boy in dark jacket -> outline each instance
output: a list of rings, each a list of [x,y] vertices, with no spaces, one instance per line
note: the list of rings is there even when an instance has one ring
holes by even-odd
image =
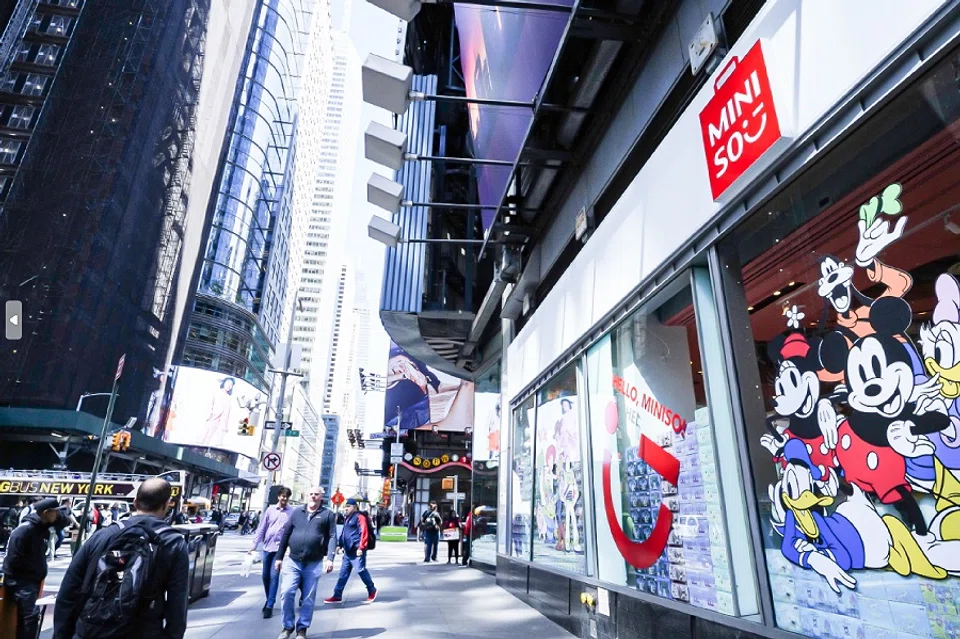
[[[186,542],[182,534],[168,527],[164,520],[172,492],[170,484],[161,478],[151,478],[142,483],[138,490],[134,505],[136,513],[123,522],[109,526],[91,536],[74,557],[63,579],[57,598],[54,616],[54,639],[97,639],[84,626],[80,614],[86,602],[85,585],[94,577],[98,562],[114,538],[124,530],[137,526],[147,527],[157,533],[159,538],[154,565],[158,569],[150,575],[157,596],[150,601],[136,621],[137,634],[131,634],[130,639],[148,638],[153,639],[182,639],[187,628],[188,580],[189,560]]]
[[[50,526],[55,523],[58,516],[58,502],[51,497],[37,502],[22,524],[13,531],[9,539],[3,565],[4,581],[7,592],[17,605],[17,639],[32,639],[37,636],[40,619],[39,609],[36,605],[41,586],[47,575],[47,565],[46,556],[48,548]]]
[[[367,517],[360,513],[357,500],[351,497],[345,501],[346,515],[339,544],[343,549],[344,555],[342,561],[340,574],[332,596],[324,600],[324,604],[342,603],[342,592],[354,568],[369,592],[365,603],[372,603],[377,598],[377,590],[366,566],[366,553],[369,537],[374,533],[369,529]]]

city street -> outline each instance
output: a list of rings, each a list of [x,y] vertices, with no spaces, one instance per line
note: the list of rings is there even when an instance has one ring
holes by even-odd
[[[562,639],[572,636],[495,584],[493,577],[475,569],[450,566],[443,563],[423,565],[422,546],[416,543],[381,543],[371,554],[371,572],[380,592],[375,604],[364,606],[365,590],[357,577],[353,575],[344,593],[345,603],[338,605],[324,605],[319,601],[331,594],[339,566],[339,559],[333,574],[324,576],[320,582],[317,607],[309,637],[320,639],[391,639],[472,637],[487,639],[522,636],[526,639]],[[259,575],[260,563],[254,566],[255,572],[245,579],[240,576],[241,565],[252,538],[229,533],[219,540],[211,595],[189,606],[187,639],[272,639],[280,632],[279,603],[271,620],[262,619],[263,593]],[[58,585],[70,560],[59,559],[52,564],[46,590],[51,593]],[[52,636],[52,610],[50,606],[44,624],[43,639]]]

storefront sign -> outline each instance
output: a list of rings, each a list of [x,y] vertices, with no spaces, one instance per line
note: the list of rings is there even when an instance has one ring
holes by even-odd
[[[701,131],[707,162],[712,195],[715,201],[766,152],[783,137],[781,131],[761,42],[757,41],[747,54],[738,59],[735,55],[719,73],[715,85],[715,94],[700,113]]]

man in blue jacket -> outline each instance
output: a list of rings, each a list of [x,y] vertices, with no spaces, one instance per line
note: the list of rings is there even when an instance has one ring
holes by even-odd
[[[342,594],[351,573],[355,569],[368,591],[368,596],[364,603],[372,603],[377,598],[377,590],[366,566],[366,551],[368,547],[368,540],[373,533],[370,529],[367,516],[359,511],[357,499],[353,498],[348,498],[345,503],[347,513],[340,539],[340,545],[343,549],[343,557],[338,581],[335,587],[333,596],[324,600],[324,604],[342,603]]]

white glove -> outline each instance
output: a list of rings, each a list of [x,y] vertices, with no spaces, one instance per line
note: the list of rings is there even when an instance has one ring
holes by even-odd
[[[856,261],[858,265],[865,268],[871,265],[878,255],[890,245],[897,241],[902,235],[907,219],[906,217],[901,217],[897,222],[893,230],[890,230],[890,221],[882,217],[877,217],[868,228],[864,219],[859,220],[858,225],[860,236],[856,251]]]
[[[835,449],[838,441],[838,416],[831,401],[824,398],[818,401],[817,407],[818,421],[827,449],[831,450]]]
[[[769,433],[766,433],[760,437],[760,444],[772,454],[770,455],[776,455],[781,446],[783,441],[782,439],[778,439]]]
[[[834,592],[838,594],[841,593],[840,584],[850,589],[854,589],[857,583],[855,579],[843,570],[838,564],[828,557],[818,552],[814,552],[809,555],[807,559],[809,564],[812,569],[823,577]]]
[[[905,458],[916,458],[933,454],[936,450],[934,444],[925,436],[912,433],[913,422],[908,420],[898,420],[891,423],[887,429],[887,439],[892,449]]]

